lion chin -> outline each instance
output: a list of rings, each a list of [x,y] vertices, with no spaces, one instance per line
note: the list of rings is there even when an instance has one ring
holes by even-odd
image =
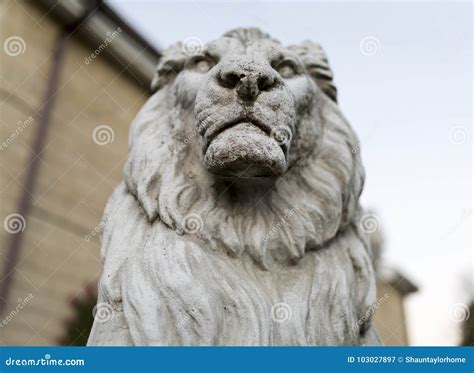
[[[351,151],[359,144],[357,138],[336,104],[336,93],[326,56],[319,45],[308,42],[298,46],[284,46],[257,29],[236,29],[204,47],[198,55],[189,55],[180,43],[166,50],[160,62],[153,84],[154,93],[139,113],[131,127],[130,155],[125,168],[125,180],[117,188],[108,203],[104,214],[101,255],[105,265],[99,286],[99,302],[108,303],[114,311],[110,320],[95,323],[89,340],[89,345],[348,345],[379,344],[370,319],[375,298],[375,281],[369,242],[357,224],[361,211],[358,200],[363,186],[364,174],[359,153]]]

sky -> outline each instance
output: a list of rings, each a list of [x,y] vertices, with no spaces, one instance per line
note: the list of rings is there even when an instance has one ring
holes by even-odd
[[[359,136],[362,156],[366,172],[366,182],[362,198],[363,205],[377,212],[385,240],[384,261],[398,269],[421,289],[407,299],[407,314],[410,343],[416,345],[449,345],[458,343],[459,320],[457,312],[472,293],[472,211],[472,7],[471,3],[397,2],[258,2],[180,2],[112,0],[108,2],[159,50],[177,41],[192,37],[208,43],[233,27],[257,26],[285,44],[295,44],[307,39],[320,43],[328,55],[339,94],[339,105]]]

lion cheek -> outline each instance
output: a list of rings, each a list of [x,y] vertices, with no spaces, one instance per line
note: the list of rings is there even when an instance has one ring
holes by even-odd
[[[205,78],[201,75],[196,73],[186,73],[179,75],[174,85],[174,88],[172,93],[177,103],[181,105],[183,111],[193,110],[200,88],[203,84]]]

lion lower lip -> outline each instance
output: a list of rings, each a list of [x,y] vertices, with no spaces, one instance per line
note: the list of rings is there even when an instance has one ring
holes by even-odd
[[[239,124],[243,123],[247,123],[251,124],[259,129],[269,136],[271,132],[269,128],[265,125],[257,121],[251,120],[239,119],[234,121],[229,122],[219,127],[219,128],[209,135],[207,135],[207,130],[204,136],[206,143],[204,151],[206,151],[210,144],[218,135],[227,130]]]

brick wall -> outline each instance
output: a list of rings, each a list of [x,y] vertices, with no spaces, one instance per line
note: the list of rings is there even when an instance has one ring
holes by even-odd
[[[73,314],[68,301],[87,284],[96,280],[100,276],[99,241],[97,234],[89,241],[84,239],[99,223],[107,198],[120,180],[127,151],[128,128],[133,118],[146,99],[147,85],[133,80],[124,70],[124,66],[113,65],[100,55],[89,64],[83,62],[93,51],[73,36],[68,41],[53,113],[41,159],[36,188],[32,195],[33,206],[28,215],[18,263],[14,275],[6,313],[2,316],[4,323],[0,330],[0,342],[6,345],[40,345],[55,344],[64,331],[63,321]],[[38,125],[38,113],[42,107],[52,61],[53,48],[60,28],[54,20],[31,2],[6,0],[0,4],[0,31],[2,46],[8,37],[19,36],[24,42],[24,51],[17,56],[9,55],[2,48],[0,62],[0,140],[9,144],[0,151],[0,216],[3,222],[8,215],[16,212],[22,193],[29,193],[24,184]],[[95,128],[102,125],[110,126],[113,132],[113,141],[102,146],[95,143],[92,136]],[[1,252],[0,262],[2,270],[12,234],[0,228]],[[32,298],[24,305],[24,298]]]

